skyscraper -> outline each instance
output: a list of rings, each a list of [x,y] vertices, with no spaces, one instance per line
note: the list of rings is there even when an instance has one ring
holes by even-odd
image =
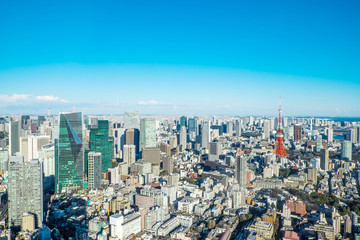
[[[9,125],[9,154],[10,156],[15,155],[15,153],[20,151],[20,133],[21,135],[20,122],[18,121],[11,121],[11,122]]]
[[[301,132],[301,125],[299,124],[295,124],[294,127],[294,140],[297,141],[302,139]]]
[[[182,126],[187,127],[187,117],[185,116],[181,116],[180,119],[180,126],[182,127],[184,127]]]
[[[136,110],[136,112],[124,112],[124,128],[127,129],[136,128],[134,129],[139,129],[140,125],[140,121],[139,114]]]
[[[240,137],[241,135],[241,118],[240,120],[236,120],[235,125],[235,132],[237,137]]]
[[[210,133],[210,125],[208,121],[204,121],[202,125],[201,138],[201,146],[204,148],[209,149]]]
[[[156,123],[155,119],[151,118],[142,118],[140,121],[140,150],[141,152],[144,147],[156,147]]]
[[[136,153],[139,153],[139,139],[140,131],[138,129],[134,129],[134,128],[132,129],[126,129],[125,134],[125,144],[128,145],[134,145],[136,150]]]
[[[241,188],[242,187],[246,187],[247,177],[247,173],[246,175],[247,169],[247,161],[246,157],[242,156],[237,156],[236,161],[235,177],[237,181]]]
[[[88,155],[88,185],[90,189],[97,189],[101,187],[101,180],[102,154],[99,152],[89,152]]]
[[[181,144],[184,150],[186,148],[187,138],[186,128],[185,126],[181,126],[180,133],[180,146]]]
[[[82,137],[83,131],[82,126],[82,114],[79,112],[75,113],[60,114],[59,119],[59,140],[55,142],[55,192],[60,193],[64,188],[81,187],[83,186],[84,170],[84,165],[83,146]]]
[[[321,149],[320,166],[321,169],[325,171],[329,170],[328,169],[329,161],[329,150],[324,148],[322,149]]]
[[[266,119],[268,120],[264,120],[263,129],[264,135],[264,139],[269,140],[270,138],[270,129],[271,125],[270,124],[270,120]]]
[[[33,160],[29,162],[25,163],[21,160],[22,161],[10,161],[9,166],[9,203],[9,225],[12,227],[20,227],[22,223],[22,218],[24,213],[30,213],[35,215],[36,228],[42,227],[43,213],[43,182],[42,173],[43,175],[42,165],[39,161]]]
[[[94,128],[90,129],[90,137],[89,146],[90,150],[96,152],[100,152],[102,155],[102,172],[106,172],[109,168],[112,168],[113,146],[113,141],[109,139],[109,124],[108,120],[98,120],[98,124],[97,128]]]
[[[353,160],[352,159],[352,142],[346,140],[342,142],[341,149],[341,159],[349,161]]]
[[[135,163],[136,157],[136,152],[135,145],[124,145],[123,150],[123,162],[127,163],[128,165],[129,168],[133,162],[134,163]]]
[[[188,130],[189,132],[193,132],[196,133],[197,129],[197,122],[196,118],[189,118],[188,123]]]
[[[318,134],[320,135],[317,135],[316,140],[316,152],[320,152],[323,146],[322,145],[322,135]]]

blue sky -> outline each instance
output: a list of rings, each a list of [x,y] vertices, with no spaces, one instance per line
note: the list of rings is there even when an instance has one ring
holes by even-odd
[[[283,96],[283,115],[342,116],[360,116],[360,54],[359,1],[177,1],[6,1],[0,1],[0,113],[24,113],[45,114],[49,103],[53,114],[59,111],[71,111],[73,106],[85,113],[101,113],[120,114],[125,110],[137,110],[144,114],[174,114],[277,115],[279,95]]]

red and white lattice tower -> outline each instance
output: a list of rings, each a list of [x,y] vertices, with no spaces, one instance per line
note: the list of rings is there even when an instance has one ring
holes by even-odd
[[[288,155],[285,149],[283,137],[282,122],[281,112],[282,114],[281,106],[281,98],[280,96],[279,114],[278,123],[278,127],[276,135],[276,139],[275,146],[273,153],[277,155],[278,157],[283,158],[284,156],[288,157]]]

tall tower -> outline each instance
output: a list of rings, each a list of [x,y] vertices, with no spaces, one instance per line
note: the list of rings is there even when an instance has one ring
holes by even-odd
[[[280,99],[279,112],[278,123],[278,127],[276,137],[275,147],[273,152],[279,157],[282,158],[285,156],[289,156],[288,155],[285,149],[283,138],[282,121],[281,112],[282,114],[281,105],[281,97]]]

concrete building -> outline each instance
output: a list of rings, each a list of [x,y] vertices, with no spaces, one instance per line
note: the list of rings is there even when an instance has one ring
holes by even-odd
[[[91,189],[96,189],[101,188],[101,178],[102,154],[99,152],[89,152],[88,155],[88,187]]]
[[[235,177],[237,181],[241,188],[242,187],[246,187],[247,178],[246,174],[247,170],[247,158],[242,156],[237,156],[236,160]]]
[[[124,216],[119,214],[117,214],[111,215],[109,220],[110,224],[110,233],[111,239],[124,239],[128,237],[132,234],[136,234],[140,232],[141,230],[141,217],[139,212],[135,212]]]
[[[12,227],[21,227],[23,215],[25,213],[30,213],[34,215],[35,219],[35,227],[38,228],[42,227],[43,213],[43,180],[42,176],[43,174],[42,165],[39,161],[33,160],[29,162],[24,163],[23,161],[10,161],[9,166],[9,180],[8,184],[9,188],[9,207],[8,211],[9,213],[9,225]]]
[[[123,162],[127,163],[129,168],[131,165],[131,164],[135,163],[136,159],[136,146],[134,145],[124,145],[123,148]]]
[[[209,149],[210,135],[210,123],[208,121],[204,121],[202,125],[201,138],[201,146],[204,148]]]

